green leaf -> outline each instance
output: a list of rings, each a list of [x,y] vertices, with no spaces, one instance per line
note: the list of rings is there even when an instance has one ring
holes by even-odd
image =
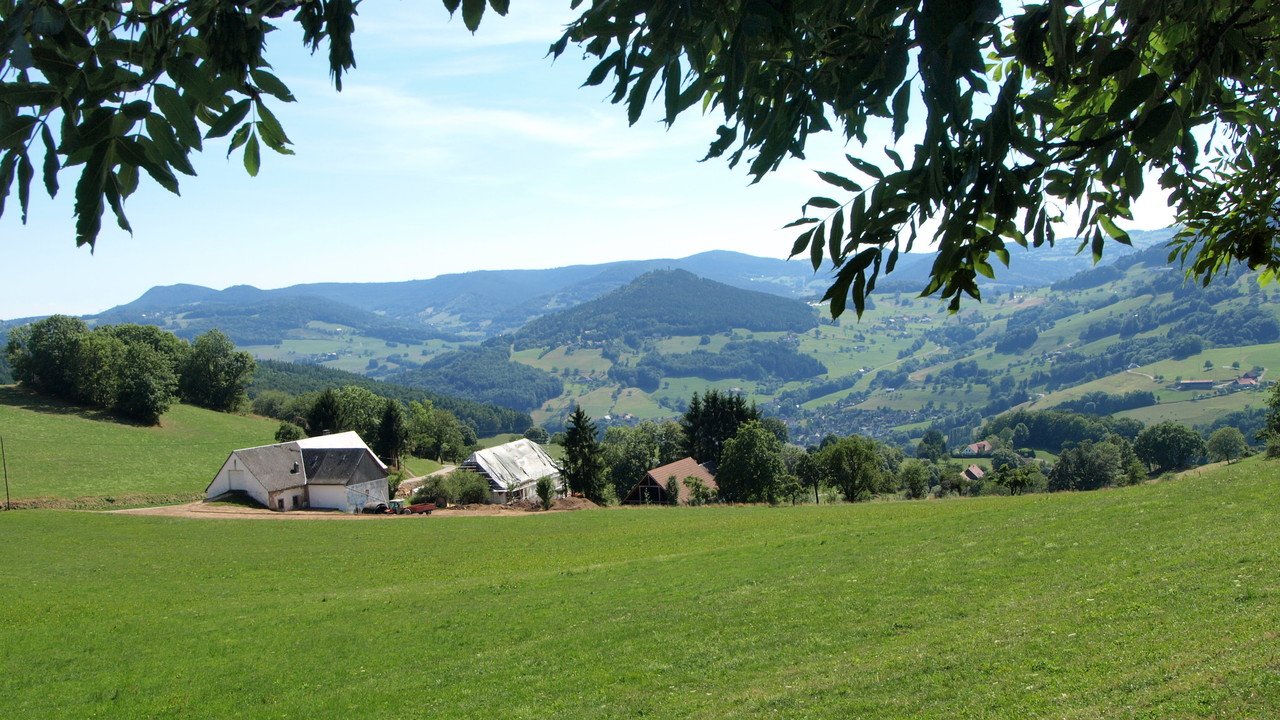
[[[244,99],[234,104],[224,112],[205,134],[205,138],[221,137],[225,135],[244,119],[250,108],[250,99]]]
[[[125,184],[119,178],[118,173],[112,173],[104,187],[104,194],[116,218],[118,227],[132,234],[132,229],[124,212],[123,199],[120,187]]]
[[[121,112],[129,119],[135,121],[145,118],[151,112],[151,104],[144,100],[139,100],[121,105]]]
[[[117,155],[124,164],[142,168],[160,185],[176,195],[180,194],[177,179],[165,164],[159,161],[159,155],[157,151],[148,152],[148,148],[154,148],[154,143],[148,138],[125,137],[116,139],[115,144]]]
[[[859,184],[849,179],[834,173],[822,171],[817,171],[818,176],[825,182],[850,192],[859,192],[863,189]]]
[[[57,178],[60,165],[56,151],[56,145],[47,123],[41,130],[41,136],[45,149],[45,156],[43,166],[43,180],[49,197],[55,197],[59,188]]]
[[[27,115],[17,115],[0,125],[0,150],[16,148],[24,145],[31,135],[32,131],[38,122],[38,118]]]
[[[815,273],[821,266],[823,255],[823,244],[822,240],[825,234],[825,224],[821,223],[813,231],[812,241],[810,247],[811,262]]]
[[[246,122],[237,129],[232,138],[228,148],[227,157],[229,158],[232,153],[238,148],[244,145],[247,141],[252,128],[252,123]]]
[[[1127,47],[1122,47],[1113,50],[1108,53],[1098,65],[1097,72],[1099,77],[1105,77],[1125,69],[1131,66],[1137,58],[1136,53],[1131,49]]]
[[[911,98],[911,83],[907,82],[902,85],[894,96],[892,102],[893,125],[892,130],[895,142],[904,135],[909,116],[909,110]]]
[[[815,196],[810,198],[805,204],[804,208],[812,207],[832,209],[839,208],[840,204],[834,200],[826,197]]]
[[[19,198],[23,224],[27,224],[30,195],[30,185],[34,174],[34,170],[26,152],[19,153],[17,169]]]
[[[879,167],[867,161],[846,154],[847,161],[860,171],[878,180],[883,179],[884,174]]]
[[[1106,215],[1099,215],[1098,219],[1099,223],[1108,236],[1126,245],[1130,244],[1130,239],[1127,233],[1118,227],[1110,217]]]
[[[271,73],[261,69],[251,69],[250,77],[258,88],[284,102],[294,102],[296,98],[284,83]]]
[[[250,133],[244,152],[244,166],[249,175],[256,176],[258,173],[260,165],[260,151],[258,139],[256,133]]]
[[[212,79],[207,74],[212,71],[208,63],[203,64],[198,68],[186,57],[168,57],[165,64],[165,69],[174,80],[176,84],[195,97],[201,104],[220,107],[222,103],[219,93],[214,90]]]
[[[267,137],[277,145],[292,144],[274,114],[261,101],[255,100],[255,104],[259,119],[259,124],[267,131],[263,134]]]
[[[156,149],[164,161],[186,175],[195,176],[196,174],[187,157],[187,153],[177,140],[173,133],[171,128],[162,116],[153,113],[146,118],[146,127]]]
[[[24,106],[40,107],[54,105],[59,101],[61,94],[55,86],[45,83],[15,82],[0,82],[0,103],[7,104],[15,107]]]
[[[174,88],[158,84],[153,87],[153,96],[156,104],[173,129],[178,139],[183,145],[198,150],[202,149],[202,142],[199,128],[196,122],[195,115],[191,107]]]
[[[464,23],[467,29],[474,33],[478,28],[486,7],[485,0],[462,0],[462,14]]]
[[[791,253],[789,257],[794,257],[804,251],[808,246],[813,236],[814,230],[810,229],[800,234],[794,242]]]
[[[1151,98],[1160,80],[1159,76],[1153,73],[1147,73],[1137,78],[1131,82],[1116,96],[1108,110],[1108,116],[1110,120],[1117,121],[1129,116],[1132,111]]]
[[[443,0],[443,4],[446,9],[451,15],[456,12],[460,4],[461,0]]]
[[[489,0],[489,6],[500,15],[503,16],[507,15],[509,8],[509,0]]]
[[[1161,104],[1149,112],[1134,131],[1132,138],[1135,145],[1144,146],[1166,132],[1178,109],[1175,103],[1171,101]]]
[[[114,142],[109,141],[98,144],[93,150],[86,161],[75,191],[75,206],[77,246],[87,245],[94,246],[101,228],[101,217],[103,210],[103,190],[106,180],[106,156]]]
[[[833,263],[839,263],[842,256],[842,248],[844,244],[844,213],[837,209],[832,218],[829,237],[828,254]]]
[[[783,229],[820,222],[818,218],[802,217],[783,226]]]
[[[14,151],[4,154],[3,160],[0,160],[0,216],[3,216],[4,209],[6,200],[9,195],[16,166],[17,153]]]

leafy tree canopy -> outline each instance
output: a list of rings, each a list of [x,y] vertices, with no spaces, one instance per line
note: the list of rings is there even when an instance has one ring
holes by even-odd
[[[1275,100],[1280,78],[1280,17],[1271,2],[1103,0],[1002,5],[998,0],[898,0],[797,3],[625,0],[593,0],[550,49],[557,57],[574,45],[599,61],[584,84],[606,85],[634,124],[653,101],[667,124],[697,105],[724,118],[707,155],[742,164],[758,180],[788,156],[802,157],[811,134],[836,130],[861,147],[847,171],[818,173],[843,198],[813,197],[805,205],[793,251],[839,270],[827,295],[837,315],[850,297],[860,313],[880,273],[891,271],[900,253],[931,239],[939,248],[925,294],[937,293],[957,307],[963,296],[979,297],[978,276],[993,276],[992,258],[1008,263],[1010,245],[1037,246],[1054,243],[1054,221],[1073,209],[1080,219],[1077,233],[1097,258],[1107,238],[1128,241],[1119,226],[1154,170],[1186,229],[1171,247],[1205,281],[1237,260],[1273,273],[1280,265],[1275,242],[1280,193],[1270,174],[1279,156],[1280,122]],[[24,218],[37,174],[50,195],[58,192],[61,170],[74,168],[78,244],[95,243],[106,207],[127,230],[124,203],[143,175],[177,193],[177,174],[195,174],[188,157],[210,139],[226,137],[251,175],[259,171],[263,146],[288,155],[290,140],[269,107],[295,100],[263,55],[271,23],[285,17],[300,24],[306,45],[326,48],[331,76],[338,89],[354,62],[355,1],[350,0],[254,2],[106,3],[11,0],[0,9],[0,189],[16,189]],[[443,0],[475,32],[487,8],[505,15],[510,0]],[[890,126],[895,145],[872,155],[870,128],[878,122]]]

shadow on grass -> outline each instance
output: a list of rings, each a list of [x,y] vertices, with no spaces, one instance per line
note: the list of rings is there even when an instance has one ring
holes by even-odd
[[[106,410],[76,405],[69,402],[35,393],[16,385],[11,386],[0,386],[0,405],[4,405],[46,414],[74,416],[97,422],[101,422],[145,428],[155,426],[118,416]]]

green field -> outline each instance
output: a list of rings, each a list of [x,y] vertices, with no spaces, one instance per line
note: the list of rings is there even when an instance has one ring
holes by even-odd
[[[1272,718],[1280,714],[1280,550],[1271,466],[1253,459],[1200,477],[1104,492],[960,500],[825,506],[606,510],[509,518],[399,518],[298,522],[197,520],[42,511],[0,513],[6,602],[0,604],[0,702],[7,717],[356,718],[1057,718]]]
[[[131,495],[173,495],[202,493],[233,449],[273,443],[278,420],[219,413],[184,405],[174,405],[155,428],[120,422],[103,413],[30,394],[12,386],[0,387],[0,434],[4,439],[11,494],[14,499],[43,498],[116,497]]]

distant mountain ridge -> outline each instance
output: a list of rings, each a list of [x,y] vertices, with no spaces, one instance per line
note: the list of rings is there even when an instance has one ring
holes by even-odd
[[[431,279],[378,283],[308,283],[266,290],[242,284],[221,290],[186,284],[153,287],[136,300],[90,317],[101,322],[149,321],[187,311],[191,305],[248,305],[286,298],[320,298],[412,326],[426,326],[435,338],[458,332],[479,339],[514,331],[539,316],[590,301],[653,270],[680,270],[733,287],[802,300],[818,300],[830,284],[829,270],[814,271],[806,259],[781,260],[717,249],[682,258],[626,261],[545,269],[488,270],[440,275]],[[997,280],[984,283],[998,288],[1016,286],[1040,287],[1093,267],[1089,255],[1076,255],[1077,241],[1061,238],[1055,246],[1026,251],[1013,247],[1010,268],[997,267]],[[902,255],[893,274],[882,277],[881,286],[917,290],[923,288],[935,256],[931,253],[910,253]],[[1107,264],[1133,251],[1166,242],[1173,235],[1173,229],[1132,233],[1134,248],[1111,244],[1101,264]]]

